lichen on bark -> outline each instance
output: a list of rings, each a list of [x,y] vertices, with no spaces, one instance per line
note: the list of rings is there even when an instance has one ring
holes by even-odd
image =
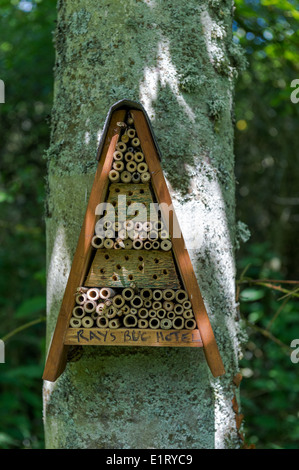
[[[202,350],[182,348],[86,348],[80,360],[68,364],[64,373],[55,384],[44,383],[44,417],[47,448],[200,448],[239,447],[240,441],[231,404],[235,388],[231,380],[238,370],[241,332],[238,325],[234,291],[235,201],[234,197],[233,112],[234,81],[242,60],[233,60],[234,51],[231,31],[232,5],[231,1],[164,0],[121,0],[115,1],[75,0],[71,2],[58,1],[58,19],[55,37],[56,56],[51,141],[48,151],[47,249],[48,281],[48,316],[47,345],[50,342],[88,199],[96,166],[96,150],[108,109],[115,102],[124,98],[142,102],[151,119],[163,158],[162,164],[183,232],[188,238],[192,227],[196,229],[197,242],[190,245],[190,254],[225,366],[227,375],[218,379],[211,378]]]

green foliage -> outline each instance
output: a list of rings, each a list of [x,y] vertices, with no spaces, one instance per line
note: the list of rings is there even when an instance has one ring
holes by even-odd
[[[46,168],[43,154],[48,145],[49,130],[46,118],[50,113],[52,98],[54,53],[51,33],[54,28],[55,6],[50,0],[33,3],[31,11],[23,11],[31,8],[31,2],[13,2],[2,0],[0,7],[0,25],[1,29],[0,56],[0,77],[5,83],[5,104],[0,104],[0,133],[1,137],[0,162],[0,311],[1,320],[0,338],[4,337],[16,328],[21,327],[45,314],[45,237],[44,218],[45,178]],[[5,355],[6,363],[0,365],[0,448],[43,448],[41,381],[44,362],[44,351],[45,323],[41,322],[9,338],[5,345]]]

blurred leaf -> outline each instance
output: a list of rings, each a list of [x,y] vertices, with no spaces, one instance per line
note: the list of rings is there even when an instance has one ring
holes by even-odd
[[[45,311],[46,307],[46,298],[43,296],[37,296],[30,299],[24,301],[18,308],[15,314],[15,318],[18,318],[16,319],[27,317],[35,314],[41,311]]]

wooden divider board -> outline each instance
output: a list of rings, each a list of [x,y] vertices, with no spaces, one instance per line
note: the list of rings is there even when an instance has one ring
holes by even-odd
[[[173,222],[177,222],[175,212],[170,212],[169,225],[169,231],[173,246],[173,252],[180,275],[191,302],[198,329],[194,330],[168,330],[110,329],[106,331],[97,328],[85,329],[69,328],[69,322],[75,302],[74,295],[78,287],[86,283],[91,257],[94,252],[90,243],[95,231],[95,226],[97,221],[96,208],[98,204],[107,200],[107,192],[109,183],[108,174],[112,166],[113,156],[120,132],[120,128],[116,123],[124,120],[126,110],[115,110],[112,115],[99,162],[73,262],[53,337],[49,351],[43,376],[44,380],[55,381],[63,371],[66,365],[67,347],[71,345],[96,345],[151,346],[204,347],[206,358],[211,371],[214,376],[219,376],[225,373],[223,365],[188,253],[185,247],[183,238],[173,238]],[[130,109],[145,158],[151,174],[151,183],[158,203],[165,203],[171,206],[171,200],[160,163],[159,157],[147,122],[144,114],[141,110]]]
[[[180,289],[181,285],[176,272],[172,252],[170,251],[166,252],[157,250],[145,251],[147,250],[128,250],[122,249],[118,250],[106,249],[98,249],[96,254],[86,280],[83,286],[90,287],[103,287],[122,288],[129,287],[133,281],[140,288],[148,288],[159,289],[163,288]]]

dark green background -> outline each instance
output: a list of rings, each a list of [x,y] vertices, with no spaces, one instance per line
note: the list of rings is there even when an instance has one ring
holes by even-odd
[[[240,368],[244,377],[241,385],[242,407],[246,442],[260,448],[299,448],[298,365],[291,362],[289,346],[292,340],[299,337],[298,306],[298,292],[287,294],[299,286],[295,284],[281,284],[288,292],[283,292],[250,281],[263,279],[294,280],[298,279],[299,171],[299,138],[298,125],[299,105],[291,102],[291,81],[299,77],[298,2],[237,0],[233,26],[234,40],[243,47],[248,64],[237,80],[235,98],[235,134],[237,218],[249,226],[251,239],[241,246],[237,254],[239,293],[241,321],[247,324],[248,338]],[[0,104],[0,237],[0,294],[1,338],[35,320],[40,322],[13,335],[6,341],[6,363],[0,365],[0,448],[44,448],[42,418],[41,377],[44,365],[45,314],[46,298],[44,209],[46,165],[44,154],[49,144],[49,127],[53,88],[54,47],[52,42],[56,13],[55,2],[51,0],[30,1],[2,0],[0,8],[0,77],[6,84],[6,104]]]

